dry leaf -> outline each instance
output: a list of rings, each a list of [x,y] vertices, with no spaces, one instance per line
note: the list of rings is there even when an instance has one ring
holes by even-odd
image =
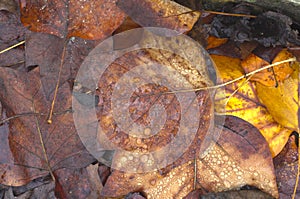
[[[278,82],[281,82],[288,78],[290,75],[294,70],[290,65],[290,63],[284,63],[269,69],[261,71],[253,75],[251,78],[252,81],[256,81],[266,86],[276,86]],[[269,63],[268,62],[253,54],[251,54],[244,60],[243,60],[241,64],[246,73],[248,73],[263,67],[264,66],[269,65]],[[285,60],[293,57],[293,55],[286,50],[282,50],[274,59],[272,63],[273,63]]]
[[[287,141],[289,136],[292,131],[289,129],[285,128],[276,122],[265,107],[259,100],[257,96],[255,82],[248,82],[244,84],[245,78],[240,81],[232,84],[226,85],[226,99],[223,93],[218,93],[217,91],[215,104],[216,108],[216,112],[220,114],[233,115],[243,119],[258,128],[269,144],[269,146],[273,156],[276,156],[282,149]],[[225,56],[211,55],[220,73],[221,79],[225,82],[235,79],[244,75],[244,73],[239,59],[230,58]],[[229,96],[230,98],[226,106],[226,110],[224,110],[219,106],[224,106],[226,101]],[[238,91],[232,96],[230,95],[238,89]]]
[[[224,126],[217,126],[223,130],[216,144],[212,144],[210,148],[203,154],[196,158],[196,166],[194,161],[190,161],[174,168],[170,172],[164,173],[157,171],[145,173],[128,173],[115,170],[108,179],[102,191],[102,195],[115,197],[125,195],[129,192],[143,191],[147,198],[180,198],[184,197],[190,192],[198,188],[208,192],[218,192],[233,189],[238,189],[245,185],[250,185],[255,186],[272,195],[278,197],[273,165],[271,155],[264,139],[257,130],[257,129],[248,123],[238,118],[232,117],[228,117],[225,121]]]
[[[94,0],[88,1],[66,0],[51,0],[47,1],[41,0],[32,1],[28,0],[22,0],[20,4],[21,10],[21,20],[24,25],[29,27],[30,30],[38,32],[42,32],[52,34],[62,38],[75,36],[76,37],[80,37],[86,39],[103,39],[108,36],[123,22],[125,15],[115,4],[116,0]]]
[[[183,33],[188,31],[192,28],[194,24],[198,19],[200,15],[199,11],[195,12],[173,1],[167,0],[142,0],[144,1],[136,0],[118,0],[117,3],[118,6],[135,21],[139,24],[144,27],[159,27],[166,28],[178,31],[178,32]]]
[[[297,69],[292,74],[289,78],[279,83],[278,87],[268,87],[261,84],[257,83],[256,88],[257,86],[257,95],[262,102],[267,108],[268,111],[278,123],[285,127],[292,129],[290,130],[298,131],[299,126],[298,125],[298,110],[299,106],[298,95],[299,83],[298,79],[299,67],[299,63],[297,62],[293,64],[293,68]]]

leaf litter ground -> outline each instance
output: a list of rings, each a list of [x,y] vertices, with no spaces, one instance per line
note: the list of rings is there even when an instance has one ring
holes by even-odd
[[[128,14],[140,27],[154,24],[184,32],[190,30],[189,35],[206,46],[221,73],[221,80],[225,82],[273,62],[282,61],[292,56],[299,56],[299,39],[296,31],[291,27],[297,27],[287,16],[253,7],[248,4],[229,4],[223,8],[222,12],[233,13],[242,13],[252,17],[237,17],[208,14],[204,11],[201,19],[196,22],[201,12],[194,12],[177,4],[156,0],[150,1],[140,4],[133,0],[119,1],[103,1],[102,6],[96,6],[93,1],[68,2],[56,0],[48,4],[41,0],[36,3],[21,1],[21,21],[33,31],[45,33],[35,33],[28,30],[20,23],[16,5],[14,10],[9,3],[1,12],[1,50],[24,40],[26,48],[22,45],[0,55],[2,61],[0,78],[1,114],[2,120],[0,128],[1,135],[1,183],[12,187],[1,185],[0,197],[35,197],[39,192],[38,187],[42,184],[44,195],[37,195],[46,198],[97,198],[101,195],[114,196],[123,196],[128,194],[128,198],[155,198],[159,196],[167,198],[195,197],[209,193],[241,188],[245,185],[251,185],[278,198],[275,176],[279,190],[279,194],[282,198],[291,196],[296,176],[297,148],[294,137],[289,135],[298,130],[298,119],[294,117],[298,110],[298,82],[297,65],[283,64],[276,68],[270,68],[267,73],[256,73],[252,78],[226,85],[226,96],[231,96],[227,100],[226,112],[250,122],[254,127],[240,119],[230,116],[226,120],[221,138],[207,156],[200,158],[192,158],[170,168],[156,172],[132,175],[114,170],[110,175],[102,164],[99,168],[94,158],[88,154],[76,134],[72,119],[70,98],[76,72],[86,55],[100,41],[91,41],[83,39],[99,39],[109,36],[123,21]],[[54,93],[57,94],[51,125],[47,124],[48,111],[51,107]],[[291,105],[288,113],[271,105],[277,103]],[[94,11],[102,16],[82,17],[82,12]],[[204,35],[211,29],[210,35],[222,37],[221,42]],[[110,12],[97,11],[99,7],[110,7]],[[103,28],[97,28],[103,16],[108,22],[102,23]],[[269,96],[258,90],[272,89]],[[98,169],[102,183],[94,176]],[[119,15],[113,18],[115,26],[110,26],[111,16]],[[222,114],[222,110],[216,105],[216,114]],[[274,156],[279,154],[274,160],[275,170],[269,148]],[[55,184],[49,182],[56,178]],[[51,17],[55,13],[57,20]],[[122,161],[116,156],[116,162]],[[52,172],[52,178],[46,176]],[[71,22],[66,25],[67,18]],[[281,114],[285,117],[275,117]],[[263,88],[268,85],[273,87]],[[72,38],[76,36],[84,38]],[[63,50],[65,54],[62,60]],[[75,9],[81,7],[86,9]],[[281,185],[288,182],[286,186]],[[161,3],[161,7],[156,6]]]

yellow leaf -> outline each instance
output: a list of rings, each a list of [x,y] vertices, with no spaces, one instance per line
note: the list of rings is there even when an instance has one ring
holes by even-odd
[[[226,96],[224,96],[223,92],[217,92],[216,94],[215,107],[218,114],[232,115],[241,118],[250,123],[260,130],[261,134],[264,136],[268,143],[273,157],[277,155],[282,149],[287,141],[289,136],[292,131],[289,129],[282,126],[276,122],[263,104],[259,100],[257,96],[255,82],[251,82],[249,81],[245,83],[246,79],[245,78],[241,80],[232,84],[230,84],[225,87],[226,91]],[[234,79],[244,75],[243,70],[241,66],[241,62],[239,59],[216,55],[211,55],[211,56],[215,63],[220,74],[221,78],[223,82],[227,82]],[[229,97],[230,97],[224,111],[223,107]],[[238,91],[232,96],[230,95],[238,89]]]
[[[289,78],[284,81],[279,83],[278,87],[267,87],[257,82],[257,94],[259,98],[267,108],[270,113],[277,122],[282,125],[293,130],[297,131],[298,127],[298,105],[299,107],[298,100],[298,88],[299,84],[298,81],[299,63],[294,63],[293,65],[296,69]]]
[[[288,78],[294,70],[290,65],[290,63],[283,63],[279,65],[278,66],[261,71],[253,75],[251,79],[252,81],[256,81],[266,86],[276,86],[278,82],[281,82]],[[253,54],[251,54],[244,60],[243,60],[241,64],[245,72],[248,73],[263,67],[264,66],[269,65],[269,63],[268,62]],[[272,63],[273,63],[288,59],[293,57],[294,56],[290,53],[285,49],[284,49],[276,56]]]

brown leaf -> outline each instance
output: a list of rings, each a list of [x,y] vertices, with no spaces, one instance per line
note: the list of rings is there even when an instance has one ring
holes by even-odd
[[[160,27],[167,28],[178,31],[178,32],[183,33],[188,31],[192,28],[194,24],[198,19],[200,15],[200,12],[193,12],[188,8],[185,7],[178,4],[173,1],[155,0],[146,0],[142,1],[138,0],[118,0],[117,3],[118,6],[135,21],[139,24],[144,27]]]
[[[76,198],[86,198],[90,195],[93,190],[91,189],[92,187],[89,180],[89,175],[86,168],[74,169],[68,169],[64,168],[59,170],[55,171],[55,176],[57,180],[55,188],[55,195],[59,198],[69,199]]]
[[[29,27],[30,30],[38,32],[42,32],[52,34],[62,38],[76,37],[80,37],[86,39],[103,39],[108,36],[123,22],[125,15],[115,4],[116,0],[96,0],[88,1],[66,0],[68,1],[60,0],[53,0],[49,1],[39,0],[36,1],[22,0],[20,4],[21,10],[21,20],[24,25]]]
[[[6,10],[13,13],[17,13],[18,9],[18,5],[16,1],[14,0],[0,0],[0,10]]]
[[[46,123],[47,117],[51,102],[46,96],[40,81],[38,71],[34,70],[29,73],[23,73],[7,68],[0,68],[0,99],[7,112],[8,117],[15,117],[9,121],[9,124],[6,129],[7,133],[4,134],[1,140],[1,149],[0,163],[1,183],[16,186],[23,185],[35,178],[49,174],[49,168],[53,171],[63,167],[68,168],[76,167],[80,168],[85,166],[94,160],[84,148],[76,132],[71,113],[68,111],[71,106],[71,93],[69,85],[65,83],[61,85],[58,94],[58,103],[54,111],[55,112],[52,126]]]
[[[276,184],[272,159],[268,146],[264,139],[256,128],[244,121],[235,117],[228,117],[225,121],[224,126],[218,126],[222,131],[219,139],[216,144],[212,144],[210,148],[203,154],[197,157],[196,164],[192,160],[174,168],[169,172],[162,174],[158,171],[143,173],[128,173],[115,170],[108,179],[102,191],[103,195],[116,197],[117,196],[125,195],[129,192],[141,191],[146,194],[146,198],[180,198],[184,197],[190,192],[195,189],[202,189],[202,192],[218,192],[231,189],[238,189],[245,185],[255,186],[277,198],[278,194]]]
[[[297,177],[298,157],[298,147],[296,144],[296,139],[298,139],[298,136],[291,136],[288,142],[285,147],[282,151],[278,156],[274,158],[274,163],[279,192],[280,196],[280,198],[291,198],[295,186],[295,182]],[[300,197],[300,187],[298,183],[297,189],[296,198]]]
[[[60,69],[60,63],[63,62],[63,65],[60,78],[60,84],[63,84],[68,81],[75,79],[78,70],[85,57],[87,56],[91,49],[95,47],[98,41],[83,40],[79,38],[75,38],[68,41],[65,51],[66,51],[65,59],[61,61],[61,55],[64,48],[64,39],[59,38],[53,35],[41,33],[30,32],[26,34],[26,49],[25,53],[26,59],[26,68],[30,68],[34,66],[39,66],[39,70],[42,84],[47,99],[53,100],[49,98],[55,87],[58,76]]]

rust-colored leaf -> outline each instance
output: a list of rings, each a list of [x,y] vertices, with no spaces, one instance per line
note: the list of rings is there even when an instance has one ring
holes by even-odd
[[[290,65],[290,63],[283,63],[278,66],[271,68],[270,69],[261,71],[257,73],[252,76],[251,80],[260,82],[262,84],[268,86],[276,86],[278,83],[283,81],[289,77],[290,75],[294,70]],[[253,54],[251,54],[244,60],[243,60],[241,64],[246,73],[248,73],[263,67],[264,66],[269,65],[269,63],[268,62]],[[293,55],[286,50],[282,50],[274,59],[272,63],[273,63],[288,59],[293,57]]]
[[[231,189],[237,189],[245,185],[251,185],[259,188],[275,197],[278,197],[273,165],[271,156],[267,144],[256,128],[244,121],[235,117],[228,117],[225,121],[225,126],[218,126],[222,131],[219,139],[216,144],[212,144],[210,148],[203,154],[196,157],[196,166],[193,160],[173,168],[170,172],[164,173],[157,171],[145,173],[128,173],[115,170],[108,179],[102,191],[103,195],[115,197],[125,195],[129,192],[143,191],[147,198],[182,198],[195,189],[202,189],[202,192],[218,192]]]
[[[91,0],[93,1],[77,0],[53,0],[49,1],[39,0],[36,1],[22,0],[20,1],[21,13],[21,20],[24,25],[29,27],[30,30],[52,34],[62,38],[75,36],[76,37],[80,37],[86,39],[103,39],[108,36],[123,22],[125,15],[115,4],[116,0]]]
[[[226,96],[223,95],[223,92],[219,93],[217,91],[215,104],[216,106],[216,111],[221,114],[232,115],[239,117],[247,121],[253,125],[258,128],[269,144],[269,146],[273,156],[276,156],[282,149],[287,141],[289,136],[292,131],[280,125],[275,121],[266,108],[260,101],[257,96],[256,87],[255,83],[250,81],[243,83],[246,79],[245,78],[240,81],[232,84],[226,85]],[[221,79],[225,82],[235,79],[244,75],[244,72],[241,66],[241,62],[239,59],[235,59],[223,56],[211,55],[220,73]],[[225,110],[221,107],[228,101]],[[232,94],[237,90],[237,91],[233,96]]]
[[[63,167],[67,168],[75,165],[79,168],[87,165],[94,160],[84,148],[76,132],[72,116],[70,112],[71,102],[71,93],[70,88],[67,82],[60,86],[58,98],[60,102],[55,109],[53,125],[46,124],[47,114],[51,103],[46,96],[40,80],[38,71],[34,70],[29,73],[20,72],[7,68],[0,68],[0,99],[6,111],[7,117],[13,117],[9,121],[4,134],[0,133],[1,139],[0,147],[1,152],[0,159],[1,164],[0,169],[1,176],[0,181],[3,184],[16,186],[23,185],[35,178],[49,174],[50,170],[54,171]]]
[[[188,31],[192,28],[194,24],[198,19],[200,15],[199,11],[195,12],[183,6],[172,1],[158,0],[142,0],[144,1],[136,0],[118,0],[117,3],[118,7],[120,8],[127,14],[135,21],[139,24],[144,27],[160,27],[167,28],[178,31],[178,32],[183,33]]]

